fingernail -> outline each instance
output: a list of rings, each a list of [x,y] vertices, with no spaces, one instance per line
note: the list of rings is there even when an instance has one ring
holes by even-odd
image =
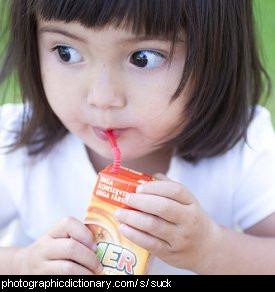
[[[125,224],[120,224],[119,229],[119,230],[121,233],[125,233],[125,232],[127,228]]]
[[[141,193],[143,189],[143,186],[141,185],[139,185],[136,190],[136,193]]]
[[[121,212],[120,208],[119,210],[118,208],[115,212],[115,214],[114,214],[116,219],[119,219]]]
[[[96,273],[100,273],[104,270],[103,269],[102,265],[100,265],[98,266],[96,271],[98,272]]]
[[[125,202],[126,204],[129,200],[130,195],[129,194],[125,194]]]
[[[95,253],[97,250],[97,244],[95,242],[94,244],[92,244],[91,248]]]

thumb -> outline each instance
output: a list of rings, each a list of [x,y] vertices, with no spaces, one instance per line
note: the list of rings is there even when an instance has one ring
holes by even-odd
[[[157,173],[152,176],[155,178],[161,180],[167,180],[171,181],[171,179],[167,177],[167,176],[162,173]]]

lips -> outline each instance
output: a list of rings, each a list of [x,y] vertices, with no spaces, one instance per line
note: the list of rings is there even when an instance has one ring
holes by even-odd
[[[117,139],[128,129],[105,129],[97,127],[93,127],[93,129],[98,138],[100,138],[102,140],[108,140],[107,134],[107,130],[112,130],[115,137]]]

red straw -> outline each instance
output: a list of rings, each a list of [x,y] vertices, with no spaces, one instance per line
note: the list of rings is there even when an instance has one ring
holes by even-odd
[[[119,147],[117,145],[115,137],[112,130],[108,130],[107,132],[107,136],[112,147],[112,151],[114,160],[112,170],[111,170],[112,172],[117,174],[119,169],[121,165],[121,153]]]

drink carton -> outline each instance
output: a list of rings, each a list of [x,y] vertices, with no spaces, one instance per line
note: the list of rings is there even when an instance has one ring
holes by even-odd
[[[124,167],[120,167],[117,174],[112,172],[112,165],[108,165],[104,170],[100,172],[94,189],[92,198],[89,204],[85,219],[85,223],[92,232],[97,244],[97,255],[100,260],[103,267],[104,268],[102,274],[107,275],[111,274],[118,275],[141,275],[145,273],[147,264],[149,259],[149,253],[144,249],[136,245],[123,236],[119,231],[119,225],[114,216],[115,211],[119,208],[126,208],[131,209],[125,203],[125,195],[129,193],[135,193],[136,189],[139,185],[156,179],[150,176]]]

